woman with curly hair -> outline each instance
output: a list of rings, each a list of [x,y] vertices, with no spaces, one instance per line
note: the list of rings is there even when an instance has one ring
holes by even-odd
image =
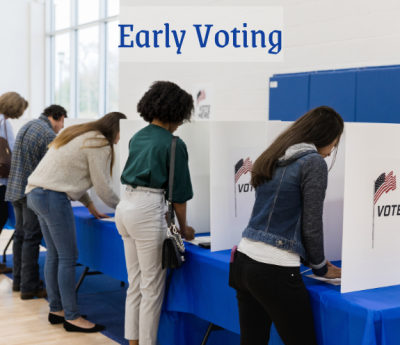
[[[155,345],[157,341],[157,333],[164,292],[166,270],[162,270],[161,262],[163,242],[166,238],[167,226],[165,219],[166,208],[164,194],[167,189],[172,137],[178,127],[189,120],[194,109],[192,96],[172,82],[157,81],[153,84],[138,103],[137,109],[143,119],[151,124],[135,134],[129,143],[129,156],[120,180],[127,186],[125,194],[116,210],[116,222],[118,230],[124,241],[125,252],[129,284],[126,302],[125,337],[131,345]],[[182,236],[189,240],[194,239],[194,229],[186,225],[186,202],[192,198],[193,194],[188,163],[188,155],[185,143],[179,138],[176,145],[175,171],[173,193],[173,203]]]

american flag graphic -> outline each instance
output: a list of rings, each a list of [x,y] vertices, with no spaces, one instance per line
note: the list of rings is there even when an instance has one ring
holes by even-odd
[[[387,193],[392,190],[392,191],[396,190],[396,176],[393,176],[393,171],[387,175],[383,173],[379,176],[375,182],[374,205],[375,204],[376,204],[379,199],[383,194],[383,193]]]
[[[235,166],[235,183],[237,183],[239,179],[242,175],[248,173],[246,172],[251,172],[251,171],[253,167],[253,162],[249,160],[251,159],[249,158],[248,157],[245,161],[242,159],[239,160]]]
[[[200,101],[204,100],[206,98],[206,94],[204,90],[202,90],[198,92],[197,97],[196,106],[198,105]]]

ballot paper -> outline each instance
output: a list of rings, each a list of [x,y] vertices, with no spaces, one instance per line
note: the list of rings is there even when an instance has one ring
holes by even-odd
[[[189,241],[184,240],[184,241],[198,246],[201,243],[211,242],[211,236],[200,236],[196,237],[194,238],[196,239]]]
[[[115,222],[115,217],[110,217],[112,218],[101,218],[101,220],[106,221]]]
[[[322,277],[317,276],[313,274],[311,275],[307,275],[307,277],[318,280],[334,285],[341,285],[341,278],[330,279]]]

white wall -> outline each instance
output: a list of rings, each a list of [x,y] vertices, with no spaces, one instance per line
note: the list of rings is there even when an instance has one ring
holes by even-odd
[[[44,109],[45,101],[45,7],[44,1],[24,0],[0,0],[0,13],[2,14],[0,22],[0,40],[1,44],[0,61],[0,94],[10,91],[18,92],[29,101],[30,105],[24,115],[24,117],[28,117],[37,118]]]
[[[268,118],[269,98],[269,79],[272,74],[381,65],[400,64],[400,45],[395,43],[400,40],[400,27],[398,20],[400,13],[400,1],[396,0],[272,0],[190,0],[191,5],[213,6],[252,5],[276,5],[284,7],[284,63],[278,63],[135,63],[120,63],[120,111],[124,112],[131,119],[138,118],[136,107],[138,101],[151,83],[156,80],[167,80],[175,82],[190,92],[194,83],[211,82],[215,84],[215,120],[263,120]],[[164,0],[120,0],[120,6],[141,5],[166,5]],[[188,5],[188,1],[182,0],[168,1],[168,5]]]

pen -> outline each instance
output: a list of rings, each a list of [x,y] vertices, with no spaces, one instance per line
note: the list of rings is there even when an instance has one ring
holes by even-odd
[[[310,268],[304,271],[300,273],[303,274],[312,270],[312,268]]]

